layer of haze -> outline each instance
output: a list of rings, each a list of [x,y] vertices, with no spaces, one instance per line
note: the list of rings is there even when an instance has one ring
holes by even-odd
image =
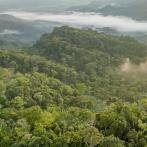
[[[26,20],[29,21],[44,21],[61,23],[65,25],[87,27],[96,27],[100,28],[107,27],[114,29],[121,32],[147,32],[147,22],[137,21],[130,18],[117,16],[104,16],[100,14],[96,13],[84,13],[72,12],[60,14],[42,13],[35,13],[20,11],[7,11],[9,12],[4,12],[0,14],[6,14],[11,15],[20,19]]]
[[[125,63],[121,65],[121,72],[126,74],[129,75],[133,76],[134,75],[140,75],[138,76],[143,75],[147,75],[147,61],[143,62],[138,65],[133,63],[128,59],[126,59]]]
[[[12,10],[16,9],[25,10],[42,11],[59,10],[66,10],[68,8],[73,7],[71,6],[85,5],[92,1],[93,0],[0,0],[0,11],[1,9],[4,10]]]
[[[0,35],[7,35],[16,34],[20,34],[20,32],[16,30],[10,30],[7,29],[3,30],[1,33],[0,31]]]

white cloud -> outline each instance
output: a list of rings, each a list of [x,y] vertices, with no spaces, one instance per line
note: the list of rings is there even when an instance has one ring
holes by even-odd
[[[96,13],[81,13],[75,12],[71,13],[57,14],[45,13],[43,14],[18,11],[13,11],[9,12],[4,12],[0,14],[8,14],[16,17],[22,19],[32,21],[37,21],[35,20],[43,21],[47,21],[61,23],[65,25],[84,26],[98,27],[101,28],[105,27],[109,27],[118,31],[123,32],[147,32],[147,22],[145,21],[137,21],[130,18],[118,16],[104,16],[100,14]]]
[[[0,35],[7,35],[16,34],[20,34],[20,32],[16,30],[10,30],[7,29],[3,30],[1,33],[0,31]]]
[[[130,59],[125,59],[127,60],[123,63],[125,64],[122,64],[120,68],[121,68],[121,72],[124,74],[125,72],[128,76],[129,73],[131,76],[135,75],[139,75],[139,76],[143,75],[147,75],[147,61],[143,62],[139,64],[138,65],[131,62]]]

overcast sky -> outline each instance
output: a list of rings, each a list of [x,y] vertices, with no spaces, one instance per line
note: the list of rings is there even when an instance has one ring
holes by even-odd
[[[35,11],[33,10],[38,11],[56,11],[65,10],[73,6],[84,5],[88,4],[88,3],[93,0],[0,0],[0,11],[14,9],[26,10]]]
[[[49,4],[56,5],[63,4],[64,2],[65,6],[67,4],[75,5],[73,4],[86,4],[90,2],[91,1],[93,0],[0,0],[0,5],[13,5],[11,6],[17,5],[15,6],[20,5],[18,6],[22,5],[23,7],[24,3],[26,6],[28,3],[28,6],[32,5],[36,6],[34,5],[42,5]]]
[[[52,8],[52,10],[55,9],[65,9],[69,8],[73,6],[82,5],[86,5],[90,3],[91,2],[96,1],[98,6],[95,7],[98,7],[103,4],[117,3],[124,2],[122,3],[126,2],[130,2],[134,0],[0,0],[0,10],[7,9],[7,10],[10,9],[23,9],[28,10],[24,8],[35,8],[44,6],[48,8],[48,10]]]

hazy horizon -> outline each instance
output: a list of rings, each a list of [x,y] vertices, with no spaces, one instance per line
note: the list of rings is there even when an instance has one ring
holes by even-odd
[[[53,22],[60,23],[64,25],[68,25],[78,27],[82,27],[86,26],[90,28],[95,27],[103,28],[104,27],[108,27],[120,32],[147,32],[147,21],[137,21],[127,17],[119,16],[105,16],[101,14],[95,13],[90,13],[72,12],[64,13],[60,14],[46,13],[34,13],[22,11],[5,11],[7,12],[0,13],[1,14],[7,14],[15,17],[21,19],[28,21],[40,21]]]
[[[134,0],[102,0],[28,0],[24,1],[20,0],[0,0],[0,30],[1,39],[4,36],[14,36],[14,37],[18,36],[18,39],[25,36],[25,39],[29,40],[35,40],[40,37],[43,33],[47,32],[51,32],[56,26],[60,26],[65,25],[75,27],[96,29],[98,31],[110,34],[117,35],[128,35],[144,41],[147,36],[147,19],[136,19],[130,11],[127,12],[129,15],[122,13],[107,13],[107,10],[115,9],[119,10],[122,5],[122,7],[129,6],[133,6],[133,4],[141,2],[141,5],[145,0],[138,1]],[[76,10],[76,7],[81,8],[86,5],[86,11],[80,11]],[[143,13],[147,9],[140,11],[143,12],[137,16],[142,16],[142,13],[145,14],[145,18],[146,18],[146,13]],[[31,38],[27,39],[28,33]],[[102,7],[102,11],[97,11],[97,9],[101,9]],[[96,11],[92,11],[91,6]],[[139,13],[136,8],[137,15]],[[106,10],[106,14],[102,12]],[[7,14],[5,18],[3,14]],[[75,6],[75,9],[72,10]]]

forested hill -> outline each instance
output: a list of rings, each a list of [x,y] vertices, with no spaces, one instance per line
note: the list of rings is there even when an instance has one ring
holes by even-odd
[[[67,64],[70,66],[75,66],[78,70],[82,70],[85,66],[89,64],[93,64],[94,67],[99,68],[99,66],[103,66],[103,67],[116,65],[121,63],[122,59],[126,58],[130,58],[132,60],[136,61],[141,59],[142,61],[147,54],[147,47],[141,44],[134,39],[130,37],[122,37],[124,36],[119,37],[108,35],[106,35],[102,33],[97,33],[96,31],[90,30],[82,30],[69,27],[61,27],[59,28],[55,28],[53,32],[51,34],[47,34],[43,35],[40,39],[34,46],[34,50],[38,52],[40,54],[47,57],[48,58],[60,63]]]
[[[147,144],[147,98],[146,100],[147,92],[147,72],[141,67],[146,67],[147,47],[141,44],[132,38],[123,36],[119,37],[107,35],[91,30],[82,30],[64,26],[65,27],[55,28],[51,34],[44,34],[31,48],[25,49],[0,49],[0,147],[78,147],[145,147]],[[133,73],[124,72],[120,69],[127,57],[127,62],[131,61],[127,67],[134,68]],[[137,74],[138,68],[143,72],[142,76]]]
[[[120,70],[120,65],[124,63],[127,58],[133,62],[137,64],[146,60],[147,54],[147,47],[141,44],[134,39],[129,37],[122,37],[124,36],[119,37],[108,35],[102,33],[98,33],[92,30],[82,30],[69,27],[64,27],[56,28],[51,34],[47,34],[43,35],[37,43],[33,47],[34,52],[47,58],[59,63],[67,66],[74,69],[78,74],[79,72],[78,79],[80,82],[85,83],[89,88],[88,92],[91,96],[91,94],[99,99],[103,99],[108,100],[115,97],[119,97],[120,99],[124,99],[128,101],[136,100],[140,94],[143,95],[147,92],[143,93],[138,91],[136,95],[135,89],[131,88],[130,87],[130,91],[127,91],[128,87],[136,86],[136,81],[130,81],[131,79],[122,80],[122,77],[118,74],[118,70]],[[114,91],[110,91],[113,87]],[[127,93],[127,97],[126,95],[125,91]]]

